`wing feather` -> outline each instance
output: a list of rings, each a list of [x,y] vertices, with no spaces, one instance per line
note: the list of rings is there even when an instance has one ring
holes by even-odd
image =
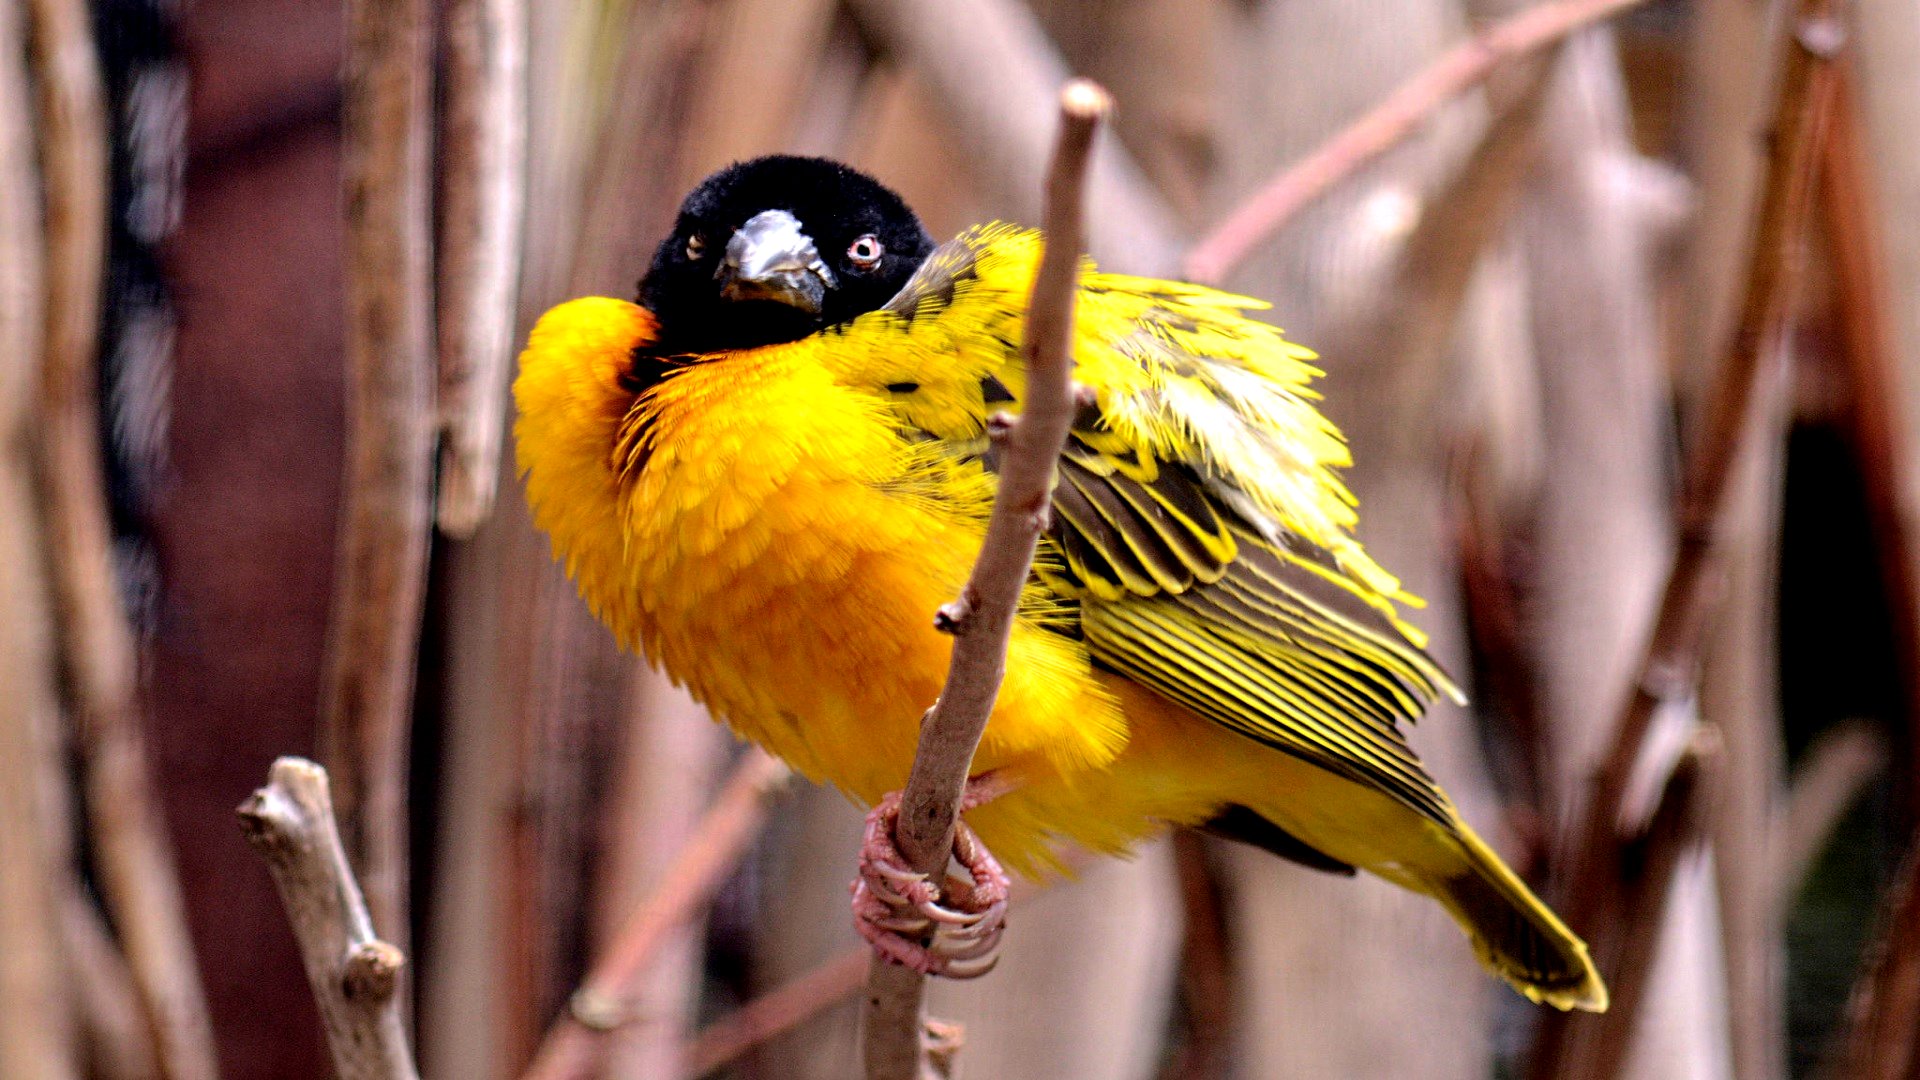
[[[1078,630],[1096,661],[1218,724],[1386,793],[1439,823],[1452,821],[1451,807],[1401,730],[1440,693],[1458,695],[1397,607],[1416,603],[1353,539],[1354,500],[1334,471],[1349,462],[1340,434],[1312,406],[1312,354],[1246,314],[1257,302],[1195,286],[1097,273],[1089,266],[1082,279],[1075,375],[1094,391],[1095,405],[1082,410],[1060,462],[1046,552],[1036,567],[1036,584],[1078,608]],[[1040,244],[1036,233],[989,225],[942,247],[877,318],[895,320],[924,355],[871,357],[870,381],[899,388],[902,366],[916,363],[912,394],[891,393],[906,426],[992,470],[996,454],[978,449],[989,409],[1019,406],[1026,376],[1016,343]]]

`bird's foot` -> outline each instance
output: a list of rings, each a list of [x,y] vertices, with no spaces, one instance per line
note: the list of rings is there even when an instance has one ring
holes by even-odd
[[[887,795],[867,816],[858,876],[852,885],[855,930],[883,957],[925,974],[968,980],[985,974],[997,964],[997,948],[1004,929],[1009,883],[1006,873],[964,822],[957,822],[953,854],[971,880],[946,875],[943,890],[926,875],[913,869],[896,846],[894,834],[901,803],[900,792]]]

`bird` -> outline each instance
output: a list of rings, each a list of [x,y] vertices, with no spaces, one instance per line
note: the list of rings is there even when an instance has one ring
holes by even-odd
[[[996,221],[937,244],[905,201],[875,178],[830,159],[777,155],[733,163],[687,195],[631,300],[589,296],[555,306],[533,326],[514,382],[516,458],[533,518],[595,616],[741,736],[873,810],[855,892],[856,925],[884,954],[925,971],[969,976],[998,939],[1007,865],[1027,875],[1050,872],[1069,846],[1117,855],[1173,826],[1195,827],[1333,874],[1369,873],[1438,902],[1465,933],[1480,963],[1532,1002],[1603,1012],[1608,995],[1585,946],[1473,830],[1406,740],[1405,729],[1436,697],[1461,695],[1402,611],[1419,603],[1356,540],[1357,504],[1340,476],[1351,452],[1315,403],[1316,355],[1255,315],[1264,303],[1193,284],[1109,273],[1082,259],[1073,347],[1079,407],[1057,468],[1050,513],[1011,633],[1002,688],[980,744],[958,854],[969,877],[930,883],[900,866],[886,817],[910,769],[922,713],[939,694],[951,650],[932,615],[959,592],[984,538],[998,461],[992,418],[1018,412],[1026,381],[1020,346],[1027,301],[1045,239],[1035,230]]]

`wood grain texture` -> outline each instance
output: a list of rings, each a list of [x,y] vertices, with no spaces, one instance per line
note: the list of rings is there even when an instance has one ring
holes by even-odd
[[[347,225],[347,462],[320,716],[322,755],[334,775],[343,836],[382,932],[403,943],[407,936],[408,755],[415,675],[431,528],[434,434],[429,153],[432,6],[424,0],[357,0],[349,5],[343,145]]]

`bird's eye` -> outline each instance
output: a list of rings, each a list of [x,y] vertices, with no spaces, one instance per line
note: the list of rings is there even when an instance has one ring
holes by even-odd
[[[703,255],[706,245],[705,236],[697,233],[689,236],[686,247],[686,255],[689,260],[698,260]]]
[[[848,257],[855,266],[862,269],[870,269],[879,263],[885,252],[884,246],[874,234],[865,234],[856,239],[849,248],[847,253]]]

